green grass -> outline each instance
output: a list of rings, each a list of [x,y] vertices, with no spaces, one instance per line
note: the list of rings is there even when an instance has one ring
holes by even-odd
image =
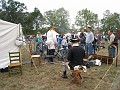
[[[88,69],[87,73],[82,72],[82,75],[84,79],[84,82],[81,84],[75,84],[70,81],[72,81],[71,72],[70,70],[67,70],[68,79],[64,79],[61,77],[63,72],[61,71],[63,70],[62,65],[62,61],[57,62],[57,64],[42,64],[39,66],[37,61],[35,61],[35,63],[39,72],[39,75],[37,75],[37,73],[35,70],[34,66],[32,67],[31,68],[31,64],[27,64],[23,65],[23,75],[18,74],[14,74],[10,77],[9,78],[8,72],[4,73],[0,73],[0,90],[94,90],[94,89],[99,83],[103,76],[110,66],[110,65],[103,64],[100,66],[96,66],[89,68]],[[117,87],[117,89],[111,89],[114,90],[120,90],[119,88],[120,82],[119,84],[120,78],[118,77],[119,80],[115,80],[114,82],[116,82],[113,84],[113,82],[114,79],[116,74],[119,69],[120,66],[119,63],[117,68],[114,63],[111,68],[96,90],[109,90],[110,86],[111,88],[112,83],[113,85],[112,87],[112,88]],[[30,54],[29,56],[29,52],[27,52],[23,47],[22,52],[23,61],[29,60]],[[107,53],[107,48],[103,49],[101,49],[101,51],[97,53],[99,54],[106,55]],[[119,77],[120,73],[120,71],[118,74]],[[41,61],[44,62],[44,60]],[[120,48],[120,45],[119,46]],[[28,49],[28,46],[27,47]]]

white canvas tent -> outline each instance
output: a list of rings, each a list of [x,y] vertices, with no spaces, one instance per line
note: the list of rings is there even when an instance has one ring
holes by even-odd
[[[10,59],[9,61],[9,52],[19,51],[19,47],[15,44],[16,38],[21,34],[22,36],[22,29],[21,29],[19,24],[9,23],[11,22],[4,21],[0,19],[0,68],[3,68],[8,67]]]

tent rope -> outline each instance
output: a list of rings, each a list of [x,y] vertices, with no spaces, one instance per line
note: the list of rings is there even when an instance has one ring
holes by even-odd
[[[113,81],[113,82],[110,87],[109,90],[111,90],[113,85],[114,85],[115,81],[116,80],[119,73],[119,70],[120,68],[118,68],[117,72]]]
[[[96,90],[103,80],[107,74],[109,70],[110,70],[116,59],[118,55],[117,53],[116,57],[115,57],[113,62],[109,67],[105,73],[102,78],[97,85],[93,90]]]
[[[28,51],[31,56],[30,49],[27,49],[24,45],[24,47],[26,50],[27,51]],[[25,31],[23,30],[21,31],[23,31],[25,35],[27,35]],[[22,42],[26,42],[24,43],[29,44],[25,41]]]

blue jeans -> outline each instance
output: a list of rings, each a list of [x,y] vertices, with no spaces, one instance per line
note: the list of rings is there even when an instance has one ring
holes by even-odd
[[[60,50],[60,53],[62,57],[60,58],[65,58],[67,54],[67,49],[64,49]]]
[[[93,54],[96,54],[96,50],[97,46],[95,45],[93,45]]]
[[[40,53],[40,49],[41,51],[43,49],[42,44],[42,42],[38,42],[36,46],[36,51],[38,55]]]
[[[109,56],[115,58],[116,54],[116,48],[112,46],[108,46],[108,52]]]
[[[61,47],[61,44],[59,42],[58,45],[58,51]]]
[[[89,55],[93,53],[93,45],[91,44],[86,44],[86,51],[88,54]]]

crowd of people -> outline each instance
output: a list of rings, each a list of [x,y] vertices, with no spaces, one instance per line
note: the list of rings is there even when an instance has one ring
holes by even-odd
[[[97,49],[98,51],[100,50],[100,46],[102,41],[102,37],[100,33],[98,32],[100,31],[96,31],[94,34],[91,29],[93,29],[89,26],[87,27],[87,31],[85,34],[84,29],[83,27],[80,34],[81,35],[76,35],[74,31],[72,32],[70,36],[62,35],[63,34],[56,35],[56,27],[52,26],[47,33],[46,39],[44,41],[43,39],[39,31],[36,37],[37,39],[36,51],[37,51],[39,46],[43,51],[43,45],[46,44],[47,46],[47,54],[50,55],[54,55],[55,50],[57,49],[58,52],[62,50],[62,52],[60,52],[62,57],[64,57],[66,52],[64,51],[68,51],[67,56],[68,57],[66,57],[69,62],[69,64],[68,64],[72,70],[75,67],[73,66],[80,65],[84,65],[83,60],[83,59],[85,56],[85,51],[88,55],[95,54],[96,54]],[[115,58],[116,53],[115,40],[115,36],[112,31],[109,31],[108,34],[109,38],[108,45],[108,53],[110,57],[111,55],[111,57]],[[48,61],[49,62],[53,62],[53,57],[50,57]]]
[[[79,46],[83,47],[88,54],[90,55],[91,54],[95,54],[96,52],[97,46],[99,51],[100,47],[100,42],[102,41],[101,36],[98,31],[94,34],[93,33],[91,30],[91,28],[92,27],[88,26],[87,31],[87,33],[84,32],[84,28],[82,28],[80,35],[75,34],[75,33],[73,30],[70,36],[69,34],[69,36],[60,34],[56,36],[54,33],[53,36],[54,39],[53,39],[56,45],[56,41],[57,43],[57,48],[59,51],[62,47],[62,49],[67,49],[71,48],[71,45],[70,40],[75,39],[79,39]],[[51,40],[51,36],[49,37],[49,35],[50,29],[47,33],[47,41],[46,42],[50,41],[49,40],[50,37]],[[52,32],[55,31],[52,27],[52,31],[51,29]]]

